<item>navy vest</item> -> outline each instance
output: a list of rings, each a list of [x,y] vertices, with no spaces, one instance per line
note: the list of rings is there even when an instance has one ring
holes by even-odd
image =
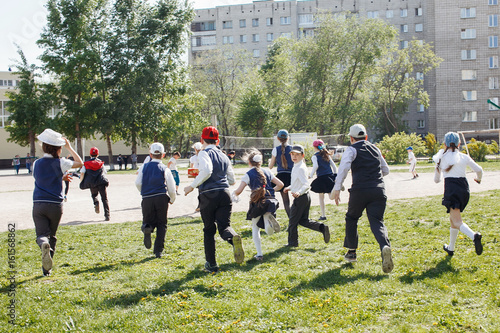
[[[379,150],[374,145],[367,141],[360,141],[353,144],[351,147],[355,148],[357,153],[356,157],[351,165],[352,177],[352,184],[351,189],[359,189],[379,187],[384,187],[383,177],[381,169],[380,154]]]
[[[199,186],[201,192],[212,190],[223,189],[229,188],[229,184],[227,178],[227,172],[229,165],[229,161],[226,155],[222,153],[219,149],[208,148],[204,150],[209,156],[212,162],[213,169],[210,177],[204,182]]]
[[[33,202],[41,202],[62,203],[63,199],[63,194],[62,181],[63,173],[61,169],[61,162],[59,158],[54,158],[44,157],[36,161],[34,170],[33,171],[33,175],[35,179],[35,188],[33,194]]]
[[[249,177],[250,181],[250,184],[248,184],[251,190],[255,190],[260,187],[262,187],[262,184],[259,177],[259,174],[255,168],[251,168],[247,173]],[[275,194],[272,185],[271,187],[272,183],[271,181],[273,176],[272,175],[270,171],[268,170],[260,169],[262,170],[266,178],[266,189],[270,195],[274,197]]]
[[[287,165],[288,167],[286,170],[283,166],[281,160],[281,156],[282,154],[281,149],[281,145],[276,147],[276,155],[277,171],[278,173],[282,172],[286,172],[291,173],[294,164],[291,158],[290,151],[292,150],[292,146],[290,145],[286,145],[285,148],[285,157],[287,161]]]
[[[318,165],[318,169],[316,171],[317,177],[319,177],[325,175],[333,175],[333,172],[329,161],[325,161],[320,154],[320,152],[315,153]]]
[[[142,170],[143,176],[142,181],[141,194],[143,198],[148,197],[160,195],[165,195],[167,192],[165,181],[165,171],[168,167],[162,163],[156,162],[150,162],[145,164],[144,165]]]

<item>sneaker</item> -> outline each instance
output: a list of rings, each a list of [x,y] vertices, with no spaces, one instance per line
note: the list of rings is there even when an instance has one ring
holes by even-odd
[[[322,221],[327,220],[326,216],[321,216],[319,219],[319,221]]]
[[[285,245],[284,246],[284,247],[289,248],[297,248],[298,246],[299,245],[287,244]]]
[[[109,217],[105,217],[105,221],[110,221],[110,217],[108,216]]]
[[[99,214],[100,212],[99,206],[99,202],[95,202],[94,205],[95,213]]]
[[[50,276],[51,272],[51,270],[46,270],[46,269],[42,267],[43,276]]]
[[[481,255],[483,251],[483,246],[481,242],[482,236],[481,234],[477,232],[477,233],[474,234],[474,240],[475,250],[477,255]]]
[[[323,232],[324,241],[325,243],[329,243],[330,239],[330,235],[329,228],[327,225],[324,225],[324,228],[322,234]]]
[[[205,271],[209,272],[210,273],[214,273],[214,274],[218,272],[219,268],[217,265],[213,265],[213,266],[208,262],[206,262],[204,266]]]
[[[236,263],[241,264],[244,260],[244,251],[242,245],[242,241],[241,236],[237,235],[235,235],[232,239],[233,244],[233,248],[235,261]]]
[[[452,257],[454,255],[454,251],[448,249],[448,245],[446,244],[443,245],[443,249],[446,253],[447,251],[448,256]]]
[[[51,270],[53,263],[52,258],[50,252],[50,244],[48,243],[43,243],[41,247],[42,257],[42,266],[44,270],[49,271]]]
[[[276,233],[280,232],[281,230],[281,228],[275,217],[271,214],[268,214],[268,220],[271,226]]]
[[[150,249],[152,244],[151,242],[151,238],[152,228],[148,226],[143,228],[144,238],[143,242],[146,248],[149,249]]]
[[[255,259],[258,261],[262,262],[263,260],[263,256],[262,255],[258,256],[260,255],[255,255],[254,258]]]
[[[350,250],[345,254],[344,259],[349,262],[356,262],[357,260],[357,255],[355,250]]]
[[[394,266],[392,258],[391,249],[390,247],[386,245],[386,246],[383,247],[382,252],[382,264],[383,272],[386,273],[390,273],[393,269]]]
[[[65,194],[64,198],[64,202],[67,202],[67,196]]]
[[[157,258],[161,258],[162,256],[162,252],[158,252],[156,253],[155,254],[156,259]]]

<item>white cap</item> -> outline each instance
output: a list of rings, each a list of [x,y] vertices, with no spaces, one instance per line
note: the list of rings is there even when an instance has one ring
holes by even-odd
[[[150,153],[153,154],[163,154],[165,152],[163,144],[156,142],[150,146]]]
[[[364,138],[367,134],[365,127],[361,124],[356,124],[350,127],[349,136],[353,137],[354,138]]]
[[[195,142],[197,143],[193,144],[192,148],[199,151],[200,150],[202,149],[202,143],[200,142]]]
[[[258,163],[262,162],[263,156],[261,154],[257,154],[253,156],[252,160],[257,163]]]
[[[66,143],[61,134],[51,129],[46,129],[36,138],[41,141],[47,144],[54,146],[65,146]]]

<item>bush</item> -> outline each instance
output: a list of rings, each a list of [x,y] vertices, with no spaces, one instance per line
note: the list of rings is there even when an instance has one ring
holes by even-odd
[[[439,150],[441,147],[443,145],[436,141],[435,135],[431,133],[428,133],[425,137],[425,142],[426,152],[427,156],[431,157],[435,155]]]
[[[475,140],[473,137],[467,145],[469,151],[470,157],[476,161],[477,162],[481,162],[486,161],[486,155],[490,154],[494,154],[498,153],[498,145],[494,140],[491,145],[490,143],[489,145],[483,142]]]
[[[413,147],[413,151],[416,156],[423,155],[426,150],[425,145],[422,139],[414,133],[409,134],[409,135],[403,132],[399,132],[391,136],[384,136],[383,140],[379,142],[378,146],[388,163],[400,164],[406,162],[408,157],[406,149],[409,145]]]

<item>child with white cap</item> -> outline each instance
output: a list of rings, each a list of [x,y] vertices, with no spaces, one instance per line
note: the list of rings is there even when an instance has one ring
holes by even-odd
[[[444,178],[444,195],[441,203],[447,208],[447,211],[450,215],[450,244],[444,244],[443,249],[452,257],[454,253],[455,244],[459,231],[465,234],[474,242],[476,255],[481,255],[483,251],[482,238],[481,234],[472,230],[467,224],[462,221],[461,213],[467,205],[470,197],[469,186],[466,177],[466,167],[469,166],[476,174],[476,178],[474,179],[477,183],[481,182],[483,171],[481,167],[473,161],[471,157],[459,151],[460,141],[458,134],[454,132],[448,132],[444,138],[446,149],[442,149],[432,158],[436,164],[435,183],[440,182],[442,174]]]
[[[168,204],[174,204],[176,197],[175,181],[170,170],[166,165],[162,163],[162,159],[165,155],[164,147],[161,143],[155,142],[150,147],[150,162],[143,164],[140,168],[135,182],[136,186],[141,193],[142,199],[141,203],[143,218],[141,229],[144,235],[144,244],[147,249],[151,249],[151,234],[156,228],[156,237],[153,250],[156,258],[161,258],[164,248],[164,244],[167,226],[167,220]]]
[[[409,165],[409,170],[412,175],[413,178],[411,179],[415,179],[419,176],[418,175],[416,171],[416,163],[417,163],[415,155],[414,155],[412,146],[410,146],[406,148],[408,155],[407,165],[408,163]]]
[[[71,147],[70,142],[59,133],[50,129],[46,129],[37,137],[42,143],[43,157],[35,161],[33,165],[33,174],[35,181],[35,186],[33,194],[33,217],[37,239],[36,242],[40,246],[42,254],[42,269],[44,277],[50,275],[57,242],[56,233],[62,216],[63,198],[63,192],[62,183],[64,174],[71,168],[79,168],[84,164],[79,155]],[[69,151],[74,161],[60,157],[63,145]],[[69,181],[71,176],[65,176]]]

